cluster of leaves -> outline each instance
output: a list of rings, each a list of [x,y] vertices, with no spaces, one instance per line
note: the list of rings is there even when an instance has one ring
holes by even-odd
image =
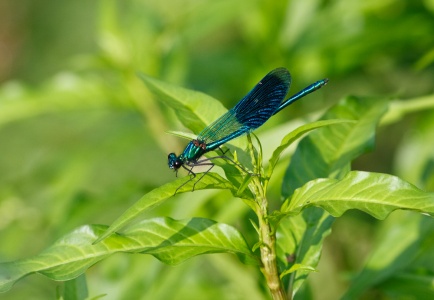
[[[254,225],[259,234],[256,246],[248,245],[242,233],[232,226],[203,218],[194,218],[186,220],[175,220],[171,218],[143,218],[143,213],[171,198],[177,189],[187,178],[180,178],[153,190],[136,202],[109,227],[100,225],[89,225],[83,226],[66,235],[40,254],[31,258],[0,264],[0,286],[2,291],[9,290],[17,280],[31,273],[40,273],[54,280],[71,280],[84,273],[89,267],[117,252],[150,254],[166,264],[178,264],[194,256],[201,254],[229,252],[237,254],[242,262],[263,267],[263,257],[255,249],[263,247],[265,238],[261,233],[261,218],[271,230],[268,234],[276,237],[277,259],[278,271],[288,292],[295,295],[311,271],[317,267],[324,239],[330,232],[334,218],[351,209],[361,210],[379,219],[383,219],[396,209],[412,210],[434,215],[434,194],[423,191],[395,176],[377,173],[350,171],[350,164],[352,160],[373,146],[375,129],[378,123],[385,114],[388,103],[375,99],[363,99],[348,97],[325,113],[322,120],[304,125],[286,135],[280,146],[275,149],[268,163],[263,168],[261,151],[250,158],[261,176],[246,176],[247,180],[242,186],[248,185],[250,189],[240,188],[239,178],[228,173],[226,179],[215,173],[209,173],[199,182],[190,181],[179,189],[178,193],[191,192],[194,184],[196,190],[215,189],[228,189],[234,196],[243,199],[255,212],[260,224]],[[198,103],[219,107],[218,102],[204,95],[172,86],[146,76],[141,76],[145,83],[166,104],[174,108],[179,119],[184,125],[196,132],[202,125],[190,121],[205,122],[219,113],[217,109],[205,110]],[[265,195],[270,178],[283,151],[301,136],[310,131],[314,131],[301,140],[284,175],[282,189],[285,200],[279,208],[268,213],[268,208],[261,210],[261,206],[269,204],[258,196]],[[347,297],[357,295],[358,286],[348,292]],[[122,229],[141,215],[141,221]],[[233,166],[229,166],[227,172],[232,172]],[[422,217],[420,222],[428,222]],[[424,233],[430,234],[427,228]],[[419,238],[423,240],[423,232]]]
[[[0,86],[0,261],[17,261],[21,271],[8,264],[2,265],[4,290],[16,279],[30,272],[50,273],[47,268],[57,269],[54,260],[43,266],[35,261],[44,253],[55,253],[55,240],[60,237],[84,246],[107,230],[106,226],[87,226],[75,237],[72,230],[81,224],[108,224],[130,205],[145,213],[139,218],[158,223],[185,224],[162,216],[184,221],[194,216],[229,224],[247,240],[223,251],[235,252],[244,262],[258,261],[259,253],[251,251],[259,236],[249,222],[259,219],[245,203],[229,196],[228,188],[235,195],[249,197],[247,186],[226,164],[222,165],[228,179],[208,187],[225,186],[220,190],[203,189],[193,193],[179,193],[174,202],[171,193],[131,205],[145,193],[171,180],[173,174],[167,170],[166,155],[186,144],[161,133],[180,125],[171,108],[175,108],[187,128],[196,133],[225,111],[223,106],[205,95],[166,86],[161,90],[144,80],[165,105],[152,101],[135,74],[138,69],[164,80],[206,91],[220,99],[229,107],[270,68],[286,65],[294,76],[294,88],[327,75],[332,84],[312,98],[277,115],[258,131],[265,158],[273,157],[277,141],[302,122],[294,117],[301,111],[313,111],[325,106],[322,95],[331,103],[346,94],[399,96],[404,99],[422,95],[429,96],[387,103],[388,111],[381,119],[377,149],[372,156],[363,156],[355,161],[356,169],[393,173],[425,190],[434,191],[434,125],[432,92],[434,25],[432,1],[374,1],[361,3],[345,1],[182,1],[105,1],[97,4],[66,1],[30,3],[7,0],[2,7],[0,23],[8,27],[7,41],[1,51],[7,58],[16,54],[17,68],[11,81]],[[315,131],[300,143],[293,156],[286,155],[264,162],[263,183],[273,174],[268,185],[270,220],[277,228],[277,248],[279,269],[283,283],[303,298],[334,299],[345,293],[349,300],[365,293],[373,299],[380,294],[432,298],[433,227],[431,219],[418,213],[396,212],[381,222],[352,211],[335,220],[314,205],[322,206],[334,215],[343,212],[330,210],[343,204],[328,205],[326,200],[316,204],[289,200],[315,178],[330,178],[314,185],[329,190],[341,187],[342,179],[350,185],[364,181],[366,173],[347,173],[348,161],[372,147],[373,139],[364,142],[364,134],[353,133],[345,145],[327,135],[348,135],[360,116],[336,115],[324,119],[358,119],[353,123],[334,124]],[[255,267],[245,267],[232,255],[201,255],[171,269],[149,255],[113,255],[86,272],[90,296],[105,293],[113,299],[150,299],[187,298],[221,299],[225,298],[264,299],[264,279]],[[42,276],[28,276],[1,297],[7,299],[45,299],[52,296],[55,286],[65,286],[64,297],[83,299],[87,293],[85,276],[59,284]],[[71,278],[85,271],[88,266],[73,261],[80,258],[76,247],[67,251],[73,267],[56,272]],[[252,167],[249,157],[244,157],[245,139],[236,139],[229,146],[244,166]],[[374,99],[356,99],[349,97],[334,109],[344,112],[345,102],[358,113],[363,111],[358,105],[373,105]],[[378,217],[384,215],[383,208],[350,202],[355,207]],[[386,187],[406,185],[402,180],[379,176],[370,183],[383,182]],[[129,215],[124,215],[117,221],[119,233],[128,233]],[[404,201],[394,205],[401,208],[427,210]],[[140,246],[135,249],[111,248],[101,253],[141,250]],[[321,252],[319,273],[309,273],[317,263]],[[118,236],[114,235],[94,246],[98,248]],[[334,234],[324,240],[332,223]],[[149,203],[162,204],[149,211]],[[417,195],[411,186],[406,195]],[[245,243],[250,251],[239,252]],[[299,135],[310,128],[301,127]],[[288,143],[299,134],[294,132]],[[172,186],[184,183],[182,178]],[[28,83],[40,83],[36,88]]]

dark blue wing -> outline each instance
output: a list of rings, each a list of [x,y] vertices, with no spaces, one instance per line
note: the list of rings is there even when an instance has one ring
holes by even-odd
[[[207,127],[198,135],[197,139],[206,144],[208,150],[212,150],[229,141],[235,138],[253,130],[259,127],[267,121],[277,110],[288,92],[291,81],[290,73],[284,68],[277,68],[266,75],[238,104]]]

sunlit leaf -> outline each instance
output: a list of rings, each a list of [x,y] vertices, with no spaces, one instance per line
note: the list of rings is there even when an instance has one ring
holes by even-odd
[[[207,219],[197,218],[181,221],[177,221],[170,218],[155,218],[142,221],[124,231],[122,235],[114,234],[96,245],[92,242],[108,228],[101,225],[84,226],[66,235],[40,254],[34,257],[13,262],[0,264],[0,291],[4,292],[11,288],[14,283],[21,278],[32,273],[40,273],[54,280],[70,280],[85,272],[89,267],[115,253],[135,253],[150,254],[166,264],[175,265],[200,254],[217,253],[234,253],[245,263],[256,264],[257,260],[250,250],[241,234],[233,227]]]
[[[373,148],[374,143],[375,131],[377,124],[387,108],[387,104],[382,100],[351,97],[347,97],[327,112],[321,119],[337,119],[354,120],[356,123],[345,123],[324,127],[314,131],[301,140],[292,158],[283,180],[282,193],[284,197],[290,196],[296,188],[300,187],[312,180],[319,178],[338,178],[344,176],[350,169],[350,162],[360,154]],[[330,232],[330,228],[334,219],[320,209],[313,209],[309,208],[300,215],[289,218],[298,224],[309,224],[304,227],[297,226],[285,228],[287,238],[297,237],[294,242],[296,249],[286,248],[284,244],[279,244],[282,253],[289,255],[296,254],[294,263],[298,263],[316,268],[320,258],[323,240]],[[307,277],[308,272],[301,270],[291,274],[284,278],[295,294]],[[281,261],[284,266],[282,272],[292,265],[281,257]],[[287,213],[282,211],[283,215],[276,215],[277,221]],[[282,230],[286,220],[278,227]]]
[[[335,177],[345,175],[349,170],[349,165],[352,160],[361,154],[373,148],[374,145],[375,129],[381,117],[385,112],[387,108],[387,104],[383,101],[376,99],[372,99],[348,97],[328,111],[322,119],[344,119],[358,121],[355,123],[348,123],[338,124],[334,126],[328,126],[315,131],[301,141],[291,160],[290,165],[285,175],[282,187],[282,192],[285,197],[289,196],[295,189],[314,179],[318,178]]]
[[[404,100],[395,100],[390,103],[390,108],[386,114],[385,114],[381,120],[381,124],[387,124],[394,123],[400,120],[405,116],[411,113],[414,113],[419,111],[423,111],[434,108],[434,95],[430,95],[421,97],[403,101]]]
[[[311,272],[315,272],[317,270],[312,267],[308,266],[305,266],[301,264],[294,264],[289,269],[284,271],[284,272],[280,274],[280,278],[282,278],[288,274],[289,274],[298,270],[302,270]]]
[[[357,209],[365,212],[378,219],[384,219],[393,211],[398,209],[411,210],[434,215],[434,193],[425,192],[405,181],[397,177],[386,174],[352,171],[341,180],[335,179],[320,179],[314,180],[308,183],[301,188],[297,189],[291,198],[286,201],[282,207],[282,213],[297,214],[305,208],[311,206],[318,206],[323,208],[336,217],[340,216],[349,209]]]
[[[236,194],[238,191],[231,183],[215,173],[207,173],[200,181],[196,181],[200,178],[195,178],[191,181],[189,176],[182,178],[180,178],[155,189],[145,195],[134,204],[127,209],[121,216],[116,219],[104,234],[99,237],[94,243],[97,243],[117,231],[121,228],[144,212],[149,210],[162,203],[173,196],[177,193],[192,192],[194,187],[195,190],[210,189],[228,189],[232,191]],[[181,187],[179,187],[187,181],[189,182]],[[198,173],[197,177],[202,175]],[[247,193],[245,197],[249,197]],[[243,192],[248,193],[248,191]]]

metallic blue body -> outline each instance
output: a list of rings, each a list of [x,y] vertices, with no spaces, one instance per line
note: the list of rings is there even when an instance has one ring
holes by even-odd
[[[317,90],[326,84],[329,80],[325,79],[316,82],[305,88],[285,101],[283,101],[288,92],[291,82],[291,74],[284,68],[277,68],[266,75],[243,99],[239,101],[237,105],[208,126],[200,133],[196,139],[191,141],[186,147],[181,155],[177,156],[171,152],[168,157],[168,164],[171,169],[177,170],[182,166],[194,175],[191,169],[187,169],[185,165],[193,167],[199,164],[198,160],[203,154],[216,149],[225,143],[235,138],[250,132],[264,124],[270,117],[297,100]]]

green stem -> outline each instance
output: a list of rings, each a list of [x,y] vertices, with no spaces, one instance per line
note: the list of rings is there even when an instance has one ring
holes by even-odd
[[[262,266],[261,270],[266,279],[267,285],[274,300],[283,300],[287,299],[286,294],[281,282],[277,267],[276,252],[276,234],[274,229],[269,222],[268,215],[268,202],[265,191],[268,184],[268,179],[263,180],[258,176],[253,176],[252,182],[250,187],[255,196],[256,204],[255,211],[259,221],[260,250]],[[253,165],[255,166],[255,173],[261,173],[262,169],[262,148],[260,143],[256,136],[259,147],[258,157],[256,158],[250,135],[248,135],[249,146],[250,154],[252,158]]]
[[[255,178],[254,181],[255,185],[256,199],[259,206],[259,210],[257,213],[259,221],[260,239],[261,243],[260,250],[262,264],[262,268],[261,270],[265,277],[267,285],[274,300],[283,300],[287,299],[285,291],[281,283],[277,267],[276,252],[276,237],[275,232],[268,220],[268,202],[261,184],[259,178]]]

